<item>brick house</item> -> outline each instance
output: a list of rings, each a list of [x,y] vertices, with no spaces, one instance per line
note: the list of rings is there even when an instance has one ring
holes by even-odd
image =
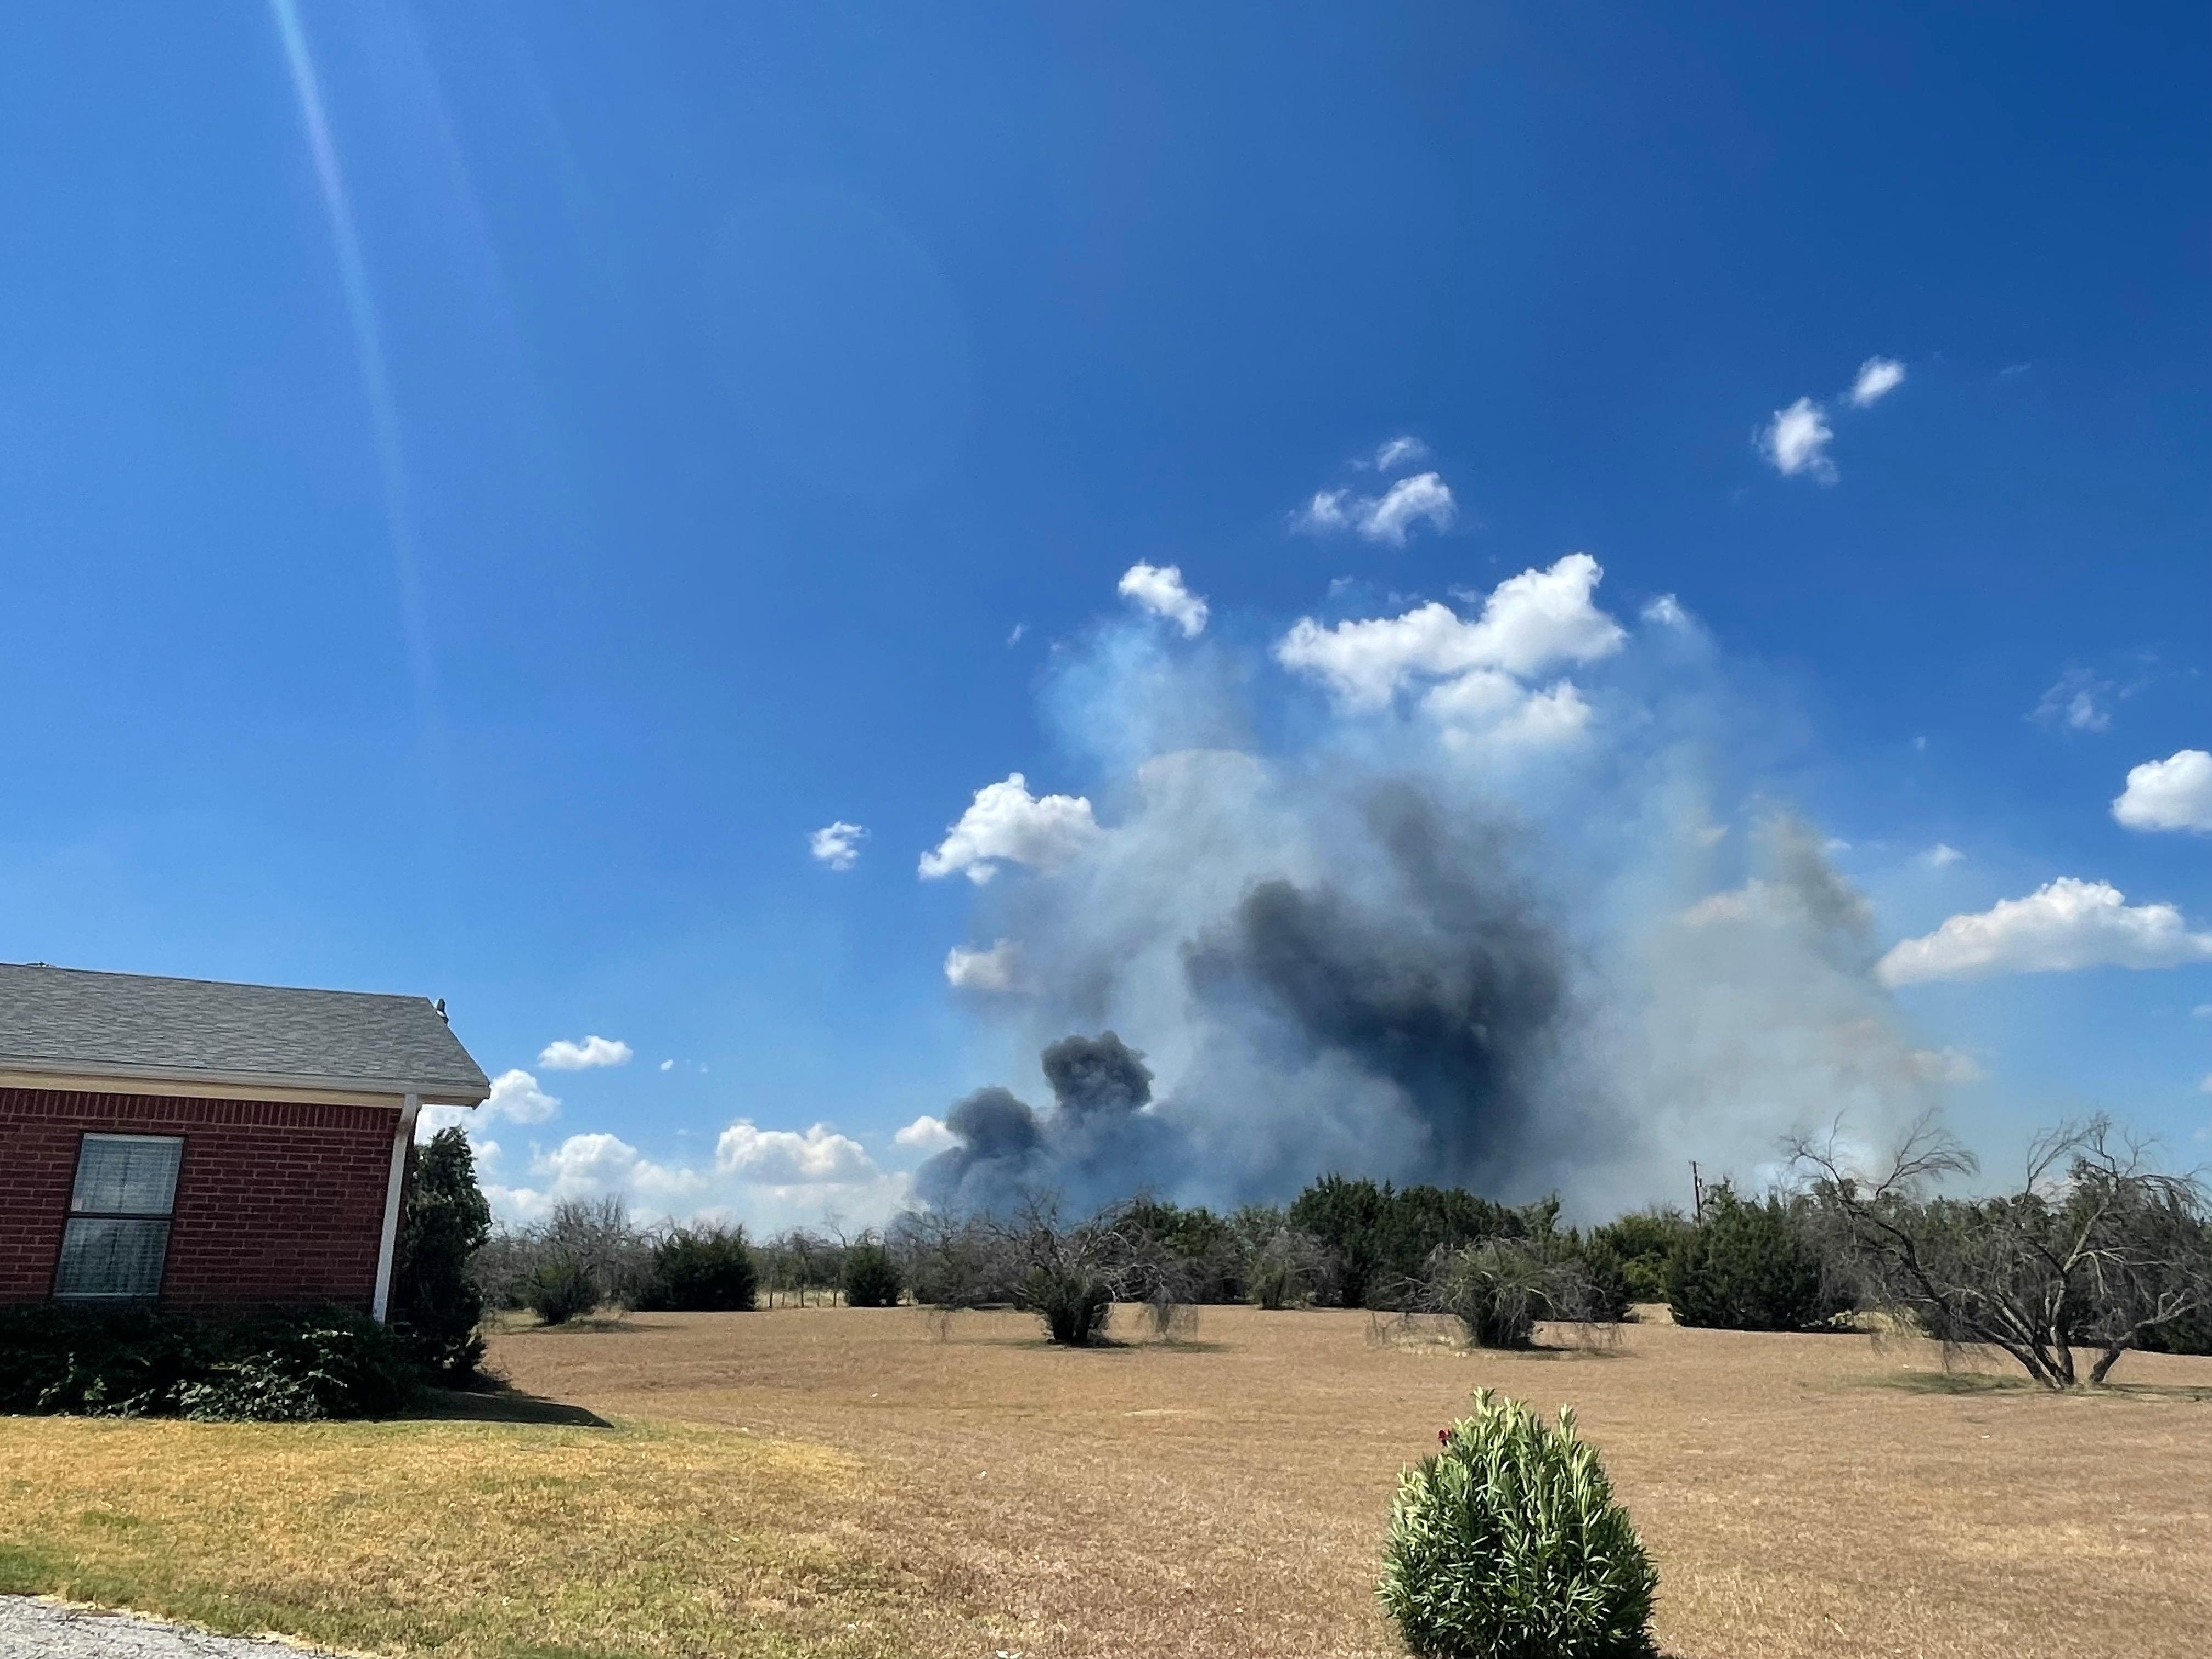
[[[441,1008],[422,998],[264,987],[0,963],[0,1304],[48,1300],[210,1308],[336,1302],[386,1316],[404,1180],[417,1112],[423,1104],[476,1105],[490,1092],[486,1077],[448,1028]]]

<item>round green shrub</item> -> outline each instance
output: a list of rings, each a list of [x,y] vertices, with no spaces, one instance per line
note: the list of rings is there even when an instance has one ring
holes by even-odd
[[[741,1226],[706,1225],[672,1231],[653,1248],[651,1273],[639,1305],[652,1310],[744,1311],[756,1309],[759,1274],[748,1237]]]
[[[1643,1659],[1655,1652],[1648,1628],[1658,1578],[1625,1511],[1615,1502],[1594,1449],[1577,1437],[1571,1413],[1565,1409],[1553,1426],[1522,1403],[1478,1389],[1473,1415],[1442,1432],[1442,1449],[1402,1474],[1393,1510],[1378,1595],[1413,1652],[1427,1659]]]
[[[1849,1299],[1829,1285],[1821,1258],[1796,1214],[1772,1195],[1762,1203],[1741,1198],[1724,1184],[1708,1195],[1703,1220],[1681,1238],[1668,1261],[1668,1296],[1678,1325],[1763,1332],[1799,1332],[1830,1329],[1849,1308]]]
[[[558,1325],[592,1312],[603,1299],[603,1285],[586,1263],[568,1251],[552,1251],[527,1275],[520,1287],[522,1301],[547,1325]]]
[[[876,1308],[896,1306],[903,1285],[898,1267],[885,1249],[878,1243],[866,1241],[848,1249],[844,1264],[843,1289],[848,1307]]]

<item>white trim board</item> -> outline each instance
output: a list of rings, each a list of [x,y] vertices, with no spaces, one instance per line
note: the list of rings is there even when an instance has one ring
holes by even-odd
[[[0,1059],[0,1087],[333,1104],[360,1104],[398,1108],[410,1096],[423,1103],[471,1107],[489,1097],[487,1091],[378,1079],[294,1079],[106,1067],[97,1073],[82,1073],[63,1066]]]
[[[380,1323],[386,1321],[408,1155],[420,1106],[421,1097],[410,1094],[404,1098],[393,1139],[372,1308],[373,1317]]]

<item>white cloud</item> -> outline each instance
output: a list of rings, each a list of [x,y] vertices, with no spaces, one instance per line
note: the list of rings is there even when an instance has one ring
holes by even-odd
[[[626,1042],[591,1035],[580,1043],[559,1039],[547,1045],[538,1055],[538,1064],[555,1070],[575,1070],[616,1066],[629,1063],[634,1053]]]
[[[533,1173],[551,1176],[555,1188],[563,1196],[585,1189],[596,1189],[629,1182],[641,1161],[638,1150],[611,1133],[595,1132],[571,1135],[550,1152],[541,1153],[533,1160]]]
[[[521,1069],[510,1069],[492,1080],[490,1096],[474,1110],[480,1120],[502,1119],[519,1123],[534,1123],[547,1121],[558,1114],[559,1098],[542,1091],[533,1075]]]
[[[1916,1071],[1923,1079],[1932,1082],[1964,1085],[1983,1081],[1986,1074],[1984,1069],[1972,1055],[1955,1048],[1948,1047],[1938,1049],[1914,1051],[1911,1059]]]
[[[945,977],[954,988],[1000,992],[1012,988],[1018,948],[1013,941],[1001,939],[988,950],[973,950],[955,946],[949,951],[944,964]]]
[[[896,1146],[931,1154],[956,1145],[957,1138],[943,1121],[933,1115],[923,1115],[896,1132],[893,1138]]]
[[[489,1097],[473,1109],[437,1106],[422,1107],[417,1121],[416,1139],[426,1142],[439,1129],[457,1125],[466,1129],[481,1158],[487,1142],[478,1139],[479,1132],[489,1123],[500,1120],[519,1123],[539,1123],[558,1115],[560,1099],[543,1091],[533,1074],[518,1068],[507,1071],[492,1079]]]
[[[2177,908],[2166,902],[2128,906],[2122,893],[2108,883],[2061,877],[2024,898],[2002,901],[1985,912],[1951,916],[1933,933],[1899,943],[1881,958],[1877,976],[1891,986],[1932,981],[1972,979],[1996,973],[2063,971],[2100,966],[2154,969],[2212,959],[2212,933],[2191,932]]]
[[[1529,569],[1500,584],[1486,599],[1480,617],[1470,623],[1441,603],[1431,601],[1395,617],[1346,621],[1327,628],[1310,618],[1301,618],[1277,645],[1276,656],[1285,668],[1323,680],[1340,702],[1352,708],[1379,709],[1415,678],[1454,679],[1487,672],[1498,678],[1469,686],[1460,695],[1471,701],[1497,696],[1511,687],[1503,675],[1526,678],[1561,660],[1587,662],[1618,651],[1626,635],[1618,623],[1591,603],[1603,570],[1587,553],[1575,553],[1544,570]]]
[[[664,1073],[672,1072],[676,1063],[672,1058],[665,1060],[659,1063],[659,1070]]]
[[[1945,842],[1939,842],[1923,855],[1924,861],[1932,867],[1942,868],[1963,860],[1966,855],[1958,849]]]
[[[1903,383],[1906,376],[1905,367],[1897,360],[1877,356],[1869,359],[1860,367],[1849,396],[1852,406],[1863,409],[1870,406]]]
[[[1808,398],[1802,397],[1787,408],[1778,411],[1759,435],[1759,447],[1777,470],[1787,477],[1804,472],[1823,483],[1834,483],[1838,474],[1826,450],[1834,436],[1822,407]]]
[[[1021,772],[977,790],[972,803],[937,848],[922,855],[918,870],[923,878],[937,878],[963,871],[978,885],[989,880],[1002,862],[1021,864],[1049,873],[1063,866],[1091,845],[1101,834],[1087,799],[1060,794],[1031,797]]]
[[[1293,526],[1317,532],[1349,527],[1352,518],[1346,505],[1350,491],[1337,489],[1316,492],[1304,508],[1293,516]]]
[[[1294,527],[1318,532],[1351,528],[1366,540],[1401,547],[1413,526],[1425,522],[1439,530],[1449,527],[1456,515],[1456,505],[1450,491],[1437,472],[1430,471],[1401,478],[1380,496],[1354,498],[1347,489],[1319,491],[1293,519]]]
[[[1364,504],[1364,511],[1356,527],[1364,538],[1395,546],[1403,545],[1411,527],[1425,521],[1439,531],[1449,527],[1455,515],[1456,507],[1449,489],[1436,472],[1426,472],[1398,480],[1379,500]]]
[[[2030,717],[2044,724],[2079,731],[2104,732],[2112,723],[2111,704],[2118,689],[2086,669],[2068,670],[2039,699]]]
[[[2198,1086],[2201,1092],[2212,1095],[2212,1074],[2208,1074],[2200,1083]],[[2201,1133],[2199,1138],[2204,1138]]]
[[[557,1203],[571,1199],[621,1198],[641,1220],[738,1219],[760,1230],[799,1223],[817,1224],[833,1213],[843,1224],[881,1225],[908,1201],[911,1176],[879,1170],[859,1143],[817,1124],[804,1132],[762,1130],[749,1120],[738,1120],[720,1135],[711,1168],[656,1161],[617,1135],[602,1132],[572,1134],[550,1149],[533,1148],[526,1176],[508,1185],[488,1178],[483,1188],[496,1214],[516,1222],[539,1220]]]
[[[1196,637],[1206,625],[1209,610],[1205,599],[1188,592],[1178,566],[1158,567],[1140,562],[1132,566],[1121,578],[1116,591],[1151,613],[1176,623],[1186,637]]]
[[[1401,435],[1384,442],[1375,453],[1370,465],[1376,470],[1389,471],[1403,464],[1417,463],[1427,458],[1430,452],[1426,444],[1418,438],[1409,435]]]
[[[1646,604],[1640,613],[1641,618],[1647,623],[1676,628],[1686,628],[1690,618],[1674,594],[1668,593],[1661,595]]]
[[[1005,644],[1010,648],[1019,642],[1028,630],[1028,625],[1025,621],[1017,623],[1008,634]]]
[[[1422,699],[1423,708],[1443,726],[1444,741],[1456,749],[1479,738],[1486,744],[1504,747],[1547,747],[1572,740],[1587,728],[1592,710],[1577,687],[1564,679],[1541,690],[1530,690],[1495,671],[1478,670],[1433,687]]]
[[[2202,750],[2183,749],[2166,759],[2146,762],[2130,769],[2123,793],[2112,802],[2112,815],[2122,826],[2142,830],[2191,830],[2212,834],[2212,754]]]
[[[780,1187],[821,1183],[850,1184],[876,1176],[877,1169],[860,1143],[817,1123],[802,1133],[760,1129],[750,1120],[739,1119],[730,1125],[717,1139],[714,1161],[717,1171],[754,1184]]]
[[[838,821],[810,832],[809,848],[811,856],[834,871],[842,872],[853,869],[860,853],[859,843],[868,833],[863,825]]]

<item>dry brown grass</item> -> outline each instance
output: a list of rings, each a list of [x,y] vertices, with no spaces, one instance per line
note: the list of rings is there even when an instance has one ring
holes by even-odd
[[[1378,1546],[1395,1475],[1483,1383],[1546,1405],[1574,1404],[1662,1570],[1661,1638],[1682,1659],[1840,1659],[1903,1654],[2015,1659],[2203,1654],[2212,1620],[2212,1362],[2131,1355],[2117,1375],[2138,1387],[2102,1397],[2057,1398],[2008,1387],[1953,1391],[1933,1352],[1854,1337],[1788,1337],[1631,1326],[1613,1352],[1467,1353],[1434,1344],[1378,1341],[1368,1315],[1207,1309],[1195,1345],[1075,1352],[1048,1349],[1017,1315],[959,1314],[941,1341],[930,1316],[910,1310],[638,1316],[627,1332],[509,1335],[493,1352],[520,1386],[619,1413],[728,1425],[843,1448],[896,1485],[897,1502],[879,1518],[905,1567],[996,1615],[996,1644],[1036,1656],[1383,1656],[1397,1650],[1371,1600]]]
[[[860,1460],[825,1447],[763,1442],[732,1431],[679,1424],[603,1425],[450,1421],[294,1425],[0,1418],[0,1587],[186,1619],[223,1632],[276,1632],[351,1650],[482,1659],[716,1655],[773,1659],[975,1650],[976,1627],[924,1584],[874,1551],[849,1517],[868,1513],[881,1494]]]
[[[1867,1340],[1630,1328],[1614,1351],[1468,1354],[1348,1314],[1205,1310],[1194,1345],[1054,1351],[1018,1316],[924,1313],[831,1309],[743,1315],[641,1315],[608,1328],[502,1334],[492,1355],[520,1389],[605,1413],[614,1429],[444,1422],[299,1429],[0,1419],[0,1587],[39,1588],[386,1650],[474,1655],[876,1655],[1350,1658],[1396,1651],[1371,1596],[1384,1513],[1398,1466],[1425,1450],[1478,1382],[1579,1412],[1662,1570],[1662,1640],[1680,1659],[1842,1659],[1901,1654],[2041,1659],[2200,1655],[2212,1613],[2212,1361],[2130,1356],[2116,1394],[2071,1398],[1948,1377],[1929,1351]]]

